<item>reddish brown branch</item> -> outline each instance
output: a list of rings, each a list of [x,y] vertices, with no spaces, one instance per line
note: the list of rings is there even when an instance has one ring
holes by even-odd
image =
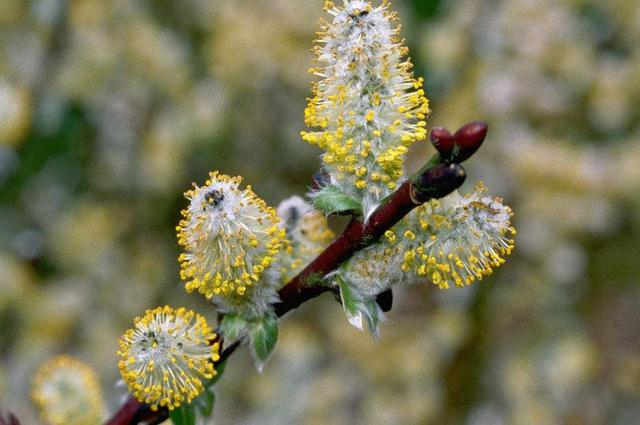
[[[354,216],[342,234],[317,257],[279,291],[281,301],[274,306],[277,315],[282,316],[307,301],[314,298],[331,289],[329,285],[322,284],[323,277],[336,269],[356,252],[373,243],[383,234],[414,208],[429,199],[445,196],[463,183],[466,174],[459,164],[449,165],[436,165],[418,173],[404,183],[364,222],[361,217]],[[146,420],[158,423],[168,417],[168,410],[161,408],[155,412],[131,397],[106,425],[130,425]],[[223,351],[220,362],[227,358],[239,345],[239,340]]]
[[[343,233],[286,285],[279,292],[281,301],[274,306],[277,315],[281,316],[305,302],[329,290],[330,286],[321,284],[321,280],[329,273],[336,269],[356,252],[373,243],[382,235],[414,208],[429,199],[444,196],[461,185],[465,177],[464,171],[460,165],[456,164],[437,165],[422,171],[403,183],[379,208],[375,210],[365,223],[361,217],[353,217]],[[427,188],[429,192],[428,196],[423,195]]]
[[[417,206],[430,199],[444,197],[462,184],[466,176],[463,168],[458,163],[450,163],[453,157],[442,154],[436,155],[419,171],[406,181],[376,209],[366,221],[359,217],[354,216],[340,236],[279,291],[280,301],[274,305],[276,315],[281,316],[296,308],[305,302],[331,290],[329,285],[323,284],[322,280],[329,273],[335,270],[356,252],[375,242],[389,229]],[[148,424],[157,424],[168,418],[167,408],[161,408],[156,411],[130,397],[122,407],[106,425],[133,425],[145,420]],[[486,134],[486,123],[474,122],[460,129],[454,136],[461,160],[467,159],[482,143]],[[227,359],[242,342],[238,341],[223,350],[218,363]],[[464,145],[458,142],[458,138],[463,139]],[[221,347],[224,341],[220,338]]]
[[[146,406],[138,401],[134,398],[131,395],[122,406],[118,412],[107,422],[107,425],[125,425],[134,424],[138,423],[139,412],[141,412]]]

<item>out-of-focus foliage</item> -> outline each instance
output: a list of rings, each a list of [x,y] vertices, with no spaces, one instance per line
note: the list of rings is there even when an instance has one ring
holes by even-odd
[[[632,424],[640,414],[640,144],[640,4],[632,0],[512,0],[398,1],[404,33],[419,75],[423,75],[433,114],[428,124],[456,127],[472,119],[485,119],[491,127],[486,144],[467,165],[470,183],[481,179],[513,208],[518,232],[515,253],[502,268],[478,285],[443,292],[429,286],[396,290],[394,307],[377,343],[349,326],[339,306],[327,295],[284,320],[279,350],[260,376],[251,369],[246,352],[231,359],[218,390],[215,416],[217,424],[603,424]],[[32,375],[43,360],[62,352],[79,357],[96,369],[112,412],[126,390],[117,386],[117,339],[135,316],[161,303],[191,306],[215,319],[202,297],[186,296],[178,278],[177,247],[174,231],[190,182],[203,180],[210,168],[240,176],[272,205],[292,193],[303,194],[317,168],[319,151],[299,139],[310,79],[311,47],[323,0],[116,0],[1,0],[0,9],[0,407],[13,409],[24,423],[40,423],[28,395]],[[415,149],[413,168],[432,153],[426,143]]]

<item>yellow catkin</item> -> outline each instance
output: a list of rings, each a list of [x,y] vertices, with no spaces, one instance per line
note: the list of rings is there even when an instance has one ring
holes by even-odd
[[[33,380],[32,397],[44,421],[52,425],[93,425],[101,423],[104,419],[105,408],[102,393],[96,373],[87,364],[68,356],[62,355],[53,358],[42,365],[36,373]]]
[[[433,200],[415,209],[390,230],[386,231],[380,242],[356,253],[339,271],[342,277],[349,282],[365,297],[372,297],[396,284],[404,282],[429,281],[443,289],[453,286],[465,286],[490,274],[496,268],[503,264],[514,248],[515,228],[509,223],[513,211],[502,203],[502,199],[485,196],[485,186],[479,183],[472,192],[463,196],[455,192],[440,200]]]
[[[364,1],[346,1],[344,6],[326,5],[327,12],[334,17],[331,23],[323,22],[315,48],[316,58],[312,73],[321,78],[313,84],[311,97],[305,112],[305,122],[312,131],[301,133],[303,139],[325,150],[323,157],[324,167],[332,177],[332,181],[345,192],[361,200],[366,214],[378,205],[379,201],[395,189],[403,174],[404,157],[410,144],[426,138],[426,118],[430,112],[429,103],[422,88],[423,78],[414,78],[407,48],[402,45],[396,16],[386,1],[376,8]]]
[[[462,196],[455,192],[443,199],[431,201],[417,208],[404,219],[398,226],[410,229],[405,231],[403,240],[397,244],[404,254],[403,269],[419,277],[423,277],[444,289],[454,286],[465,286],[488,275],[505,262],[505,257],[511,254],[515,243],[512,238],[516,232],[510,221],[512,210],[503,204],[501,199],[485,196],[486,188],[479,182],[472,193]]]
[[[219,297],[233,297],[235,303],[241,303],[239,299],[263,282],[261,278],[266,270],[273,264],[285,240],[285,234],[275,210],[254,194],[249,185],[243,190],[238,187],[241,182],[241,177],[230,177],[212,171],[204,186],[195,186],[184,194],[190,201],[190,205],[182,213],[183,218],[177,227],[178,241],[185,251],[178,257],[181,267],[180,275],[188,292],[196,290],[208,298]]]
[[[172,410],[184,404],[189,403],[204,390],[204,381],[216,375],[213,363],[219,359],[219,346],[216,335],[206,322],[203,316],[184,308],[173,309],[167,305],[146,311],[144,316],[135,319],[133,328],[126,331],[119,340],[120,348],[117,353],[120,359],[118,365],[122,377],[134,397],[141,402],[149,404],[152,410],[157,410],[161,406]]]

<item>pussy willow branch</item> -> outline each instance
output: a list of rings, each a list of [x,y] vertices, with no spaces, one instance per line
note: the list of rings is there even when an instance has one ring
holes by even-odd
[[[462,128],[456,135],[469,126],[482,126],[479,136],[476,136],[472,151],[461,145],[451,156],[437,154],[421,169],[407,180],[378,207],[365,222],[362,217],[354,215],[342,234],[279,291],[280,301],[274,305],[276,315],[282,316],[304,303],[330,290],[330,286],[322,283],[322,279],[329,273],[335,270],[355,253],[377,241],[382,235],[413,209],[429,200],[443,197],[460,187],[466,177],[465,172],[461,165],[450,160],[465,160],[475,152],[484,139],[487,124],[475,122]],[[105,425],[133,425],[143,422],[153,425],[161,423],[170,415],[165,407],[153,412],[147,405],[139,402],[130,396],[120,409]],[[223,336],[219,336],[222,352],[217,364],[226,360],[240,345],[242,341],[237,341],[225,348]],[[468,153],[456,157],[457,152]]]
[[[461,185],[465,177],[464,169],[457,163],[447,165],[437,165],[424,169],[405,182],[379,207],[372,214],[366,222],[359,216],[354,216],[340,236],[335,240],[297,275],[279,291],[281,301],[274,306],[277,315],[281,316],[305,302],[327,291],[332,290],[330,286],[321,284],[322,277],[333,271],[356,252],[374,243],[389,229],[414,208],[432,198],[437,198],[445,196]]]

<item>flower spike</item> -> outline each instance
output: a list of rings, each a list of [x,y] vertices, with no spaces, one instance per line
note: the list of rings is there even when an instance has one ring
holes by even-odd
[[[172,410],[185,403],[189,403],[204,390],[203,379],[211,379],[216,373],[212,362],[219,360],[219,344],[216,340],[217,336],[207,324],[203,316],[184,308],[175,309],[165,306],[146,311],[144,317],[135,319],[134,328],[126,331],[119,341],[120,349],[117,354],[121,358],[118,365],[123,379],[134,396],[141,402],[149,404],[152,410],[157,410],[160,405]]]
[[[316,67],[310,70],[321,79],[313,85],[312,94],[305,112],[305,122],[313,131],[301,133],[303,139],[324,149],[323,165],[331,177],[331,182],[347,194],[361,201],[366,218],[379,205],[380,201],[395,189],[403,175],[404,157],[412,143],[426,138],[426,118],[430,112],[428,101],[422,88],[423,78],[413,78],[411,62],[407,56],[408,50],[399,38],[400,27],[394,24],[396,14],[390,11],[387,1],[374,8],[368,1],[344,1],[343,8],[327,1],[325,8],[333,18],[333,23],[324,23],[315,47]]]
[[[35,375],[33,383],[32,397],[46,422],[55,425],[94,425],[102,421],[105,409],[102,393],[96,373],[87,364],[68,356],[62,355],[53,358],[42,365]]]
[[[363,297],[371,298],[399,283],[408,283],[426,279],[444,289],[454,286],[464,286],[481,279],[505,262],[505,257],[513,251],[515,230],[510,221],[512,214],[511,209],[503,204],[501,199],[485,196],[486,188],[479,182],[472,193],[462,196],[456,191],[439,200],[432,200],[416,208],[394,227],[386,232],[380,243],[368,247],[360,251],[341,267],[339,274],[354,286]]]
[[[280,221],[275,210],[254,194],[249,185],[243,191],[238,188],[242,178],[222,175],[213,171],[203,187],[196,186],[184,194],[190,201],[188,208],[182,212],[183,218],[177,227],[179,244],[186,250],[178,257],[181,264],[181,279],[186,281],[186,290],[190,292],[196,290],[209,299],[213,299],[228,310],[233,310],[255,302],[261,302],[260,310],[267,308],[267,304],[275,298],[275,288],[267,300],[261,299],[268,295],[257,293],[266,290],[272,280],[268,272],[275,260],[284,241],[285,231],[279,225]]]
[[[514,240],[510,237],[515,234],[515,228],[509,223],[513,211],[502,203],[502,199],[485,196],[486,188],[479,182],[471,193],[461,196],[457,191],[440,200],[432,200],[417,208],[411,213],[388,234],[388,239],[395,240],[403,258],[401,269],[405,272],[417,277],[426,277],[441,288],[446,289],[452,285],[463,286],[481,279],[505,262],[504,257],[511,254],[514,247]]]

